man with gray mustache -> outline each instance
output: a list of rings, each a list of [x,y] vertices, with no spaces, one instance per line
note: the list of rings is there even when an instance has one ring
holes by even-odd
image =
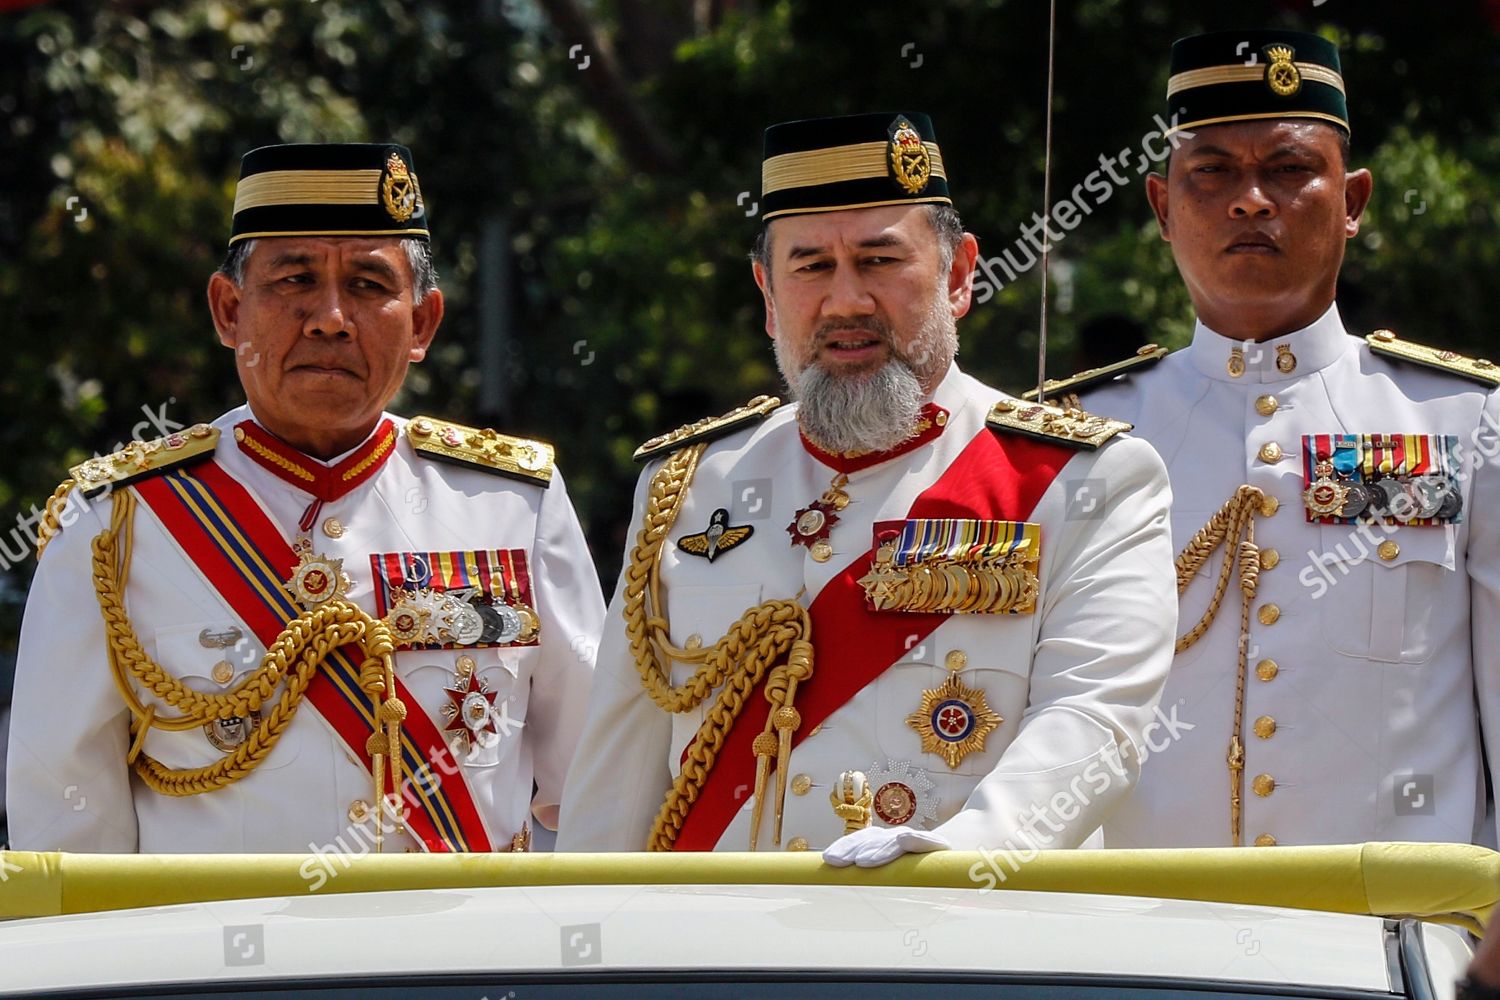
[[[1121,434],[1126,425],[1073,410],[1024,405],[958,370],[956,323],[970,308],[977,244],[954,212],[940,150],[926,115],[892,112],[786,123],[767,130],[761,203],[766,223],[752,257],[777,361],[795,404],[767,397],[646,442],[625,569],[608,613],[585,733],[569,774],[558,839],[560,850],[821,850],[832,865],[879,866],[907,852],[949,848],[1072,847],[1082,843],[1134,783],[1171,654],[1175,617],[1164,469],[1152,449]]]

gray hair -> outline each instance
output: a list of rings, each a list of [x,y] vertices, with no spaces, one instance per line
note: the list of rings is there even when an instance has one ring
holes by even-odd
[[[950,269],[964,234],[964,229],[958,212],[950,205],[931,203],[926,206],[928,218],[938,239],[940,255],[940,273],[946,274]],[[770,223],[761,226],[749,256],[752,261],[759,264],[766,271],[768,283],[771,270],[771,252],[769,230]]]
[[[427,294],[437,289],[438,279],[429,242],[413,237],[403,237],[400,241],[407,258],[413,278],[413,304],[420,304]],[[258,241],[252,238],[232,244],[217,270],[239,287],[243,284],[246,264]]]

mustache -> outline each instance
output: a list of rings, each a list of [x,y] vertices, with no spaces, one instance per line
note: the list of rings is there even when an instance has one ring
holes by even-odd
[[[856,332],[873,337],[888,345],[892,345],[892,332],[890,324],[874,316],[862,321],[844,320],[830,320],[820,325],[815,332],[815,344],[820,347],[829,341],[838,338],[838,334],[846,332]]]

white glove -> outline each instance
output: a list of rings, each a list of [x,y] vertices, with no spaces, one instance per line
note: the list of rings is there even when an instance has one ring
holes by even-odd
[[[882,866],[907,853],[922,853],[952,848],[949,841],[939,834],[905,827],[886,828],[872,826],[841,837],[823,851],[823,861],[832,867],[846,867],[852,864],[865,868]]]

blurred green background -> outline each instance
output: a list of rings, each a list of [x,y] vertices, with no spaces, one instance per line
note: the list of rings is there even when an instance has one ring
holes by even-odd
[[[480,0],[417,4],[385,0],[70,2],[0,12],[0,312],[9,345],[0,378],[0,546],[15,564],[14,520],[44,500],[72,463],[127,439],[147,408],[182,423],[210,419],[241,400],[229,356],[215,341],[202,290],[224,247],[239,156],[273,142],[394,139],[414,148],[449,309],[437,348],[394,405],[553,440],[608,589],[618,573],[635,472],[628,454],[645,437],[779,387],[745,253],[756,232],[761,128],[775,120],[869,110],[921,109],[933,113],[959,209],[987,255],[998,254],[1042,205],[1047,4],[1042,0],[931,0],[927,3],[737,2],[733,0]],[[1487,284],[1497,276],[1500,158],[1500,2],[1479,0],[1418,4],[1381,0],[1063,0],[1058,21],[1054,191],[1065,194],[1098,166],[1098,156],[1138,146],[1160,108],[1171,40],[1204,29],[1278,25],[1320,31],[1341,45],[1354,125],[1354,160],[1376,174],[1375,200],[1345,268],[1341,304],[1352,331],[1389,326],[1412,338],[1494,356]],[[1056,248],[1049,371],[1054,376],[1130,352],[1141,337],[1179,347],[1192,326],[1189,307],[1134,175]],[[1034,384],[1040,279],[1034,271],[977,308],[960,326],[965,368],[1002,388]],[[4,579],[0,653],[12,651],[32,561],[24,557]],[[1078,331],[1091,324],[1103,341],[1081,351]]]

